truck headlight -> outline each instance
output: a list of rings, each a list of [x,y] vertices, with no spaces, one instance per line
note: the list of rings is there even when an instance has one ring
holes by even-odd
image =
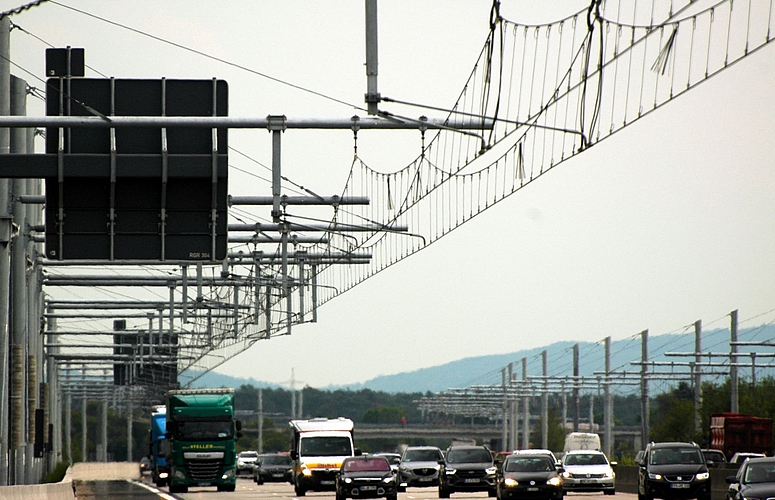
[[[178,469],[175,469],[173,473],[173,475],[175,478],[185,480],[186,478],[185,474],[182,470]]]
[[[235,473],[235,470],[233,469],[229,469],[225,470],[222,476],[222,479],[227,479],[231,477],[234,477]]]
[[[308,477],[312,475],[312,470],[310,470],[304,463],[301,467],[301,472],[303,476]]]

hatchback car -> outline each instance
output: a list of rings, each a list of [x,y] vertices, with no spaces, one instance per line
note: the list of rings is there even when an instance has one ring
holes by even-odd
[[[258,455],[256,451],[245,451],[238,453],[237,458],[236,468],[238,474],[245,472],[252,472],[253,466],[258,459]]]
[[[739,452],[734,454],[730,460],[730,463],[737,464],[742,464],[746,460],[750,458],[761,458],[766,456],[762,453],[746,452]]]
[[[599,451],[587,450],[572,450],[565,453],[562,462],[562,469],[563,485],[566,492],[571,491],[601,491],[607,495],[615,495],[615,473],[605,454]]]
[[[555,462],[545,454],[530,454],[526,452],[518,454],[512,454],[505,459],[501,469],[497,474],[497,496],[499,500],[519,499],[532,500],[560,500],[564,493],[562,480],[558,472]]]
[[[405,491],[407,486],[416,487],[437,487],[439,483],[439,472],[441,465],[438,463],[444,459],[443,454],[439,448],[434,446],[409,446],[404,451],[399,464],[398,477],[398,487],[399,491]]]
[[[694,443],[671,442],[650,443],[644,451],[644,456],[639,463],[638,476],[638,500],[651,500],[658,498],[667,500],[686,499],[711,500],[711,478],[704,458],[699,447]]]
[[[444,467],[440,470],[439,487],[438,494],[439,498],[449,498],[451,493],[458,492],[465,492],[488,491],[488,496],[493,497],[497,496],[496,467],[493,461],[493,457],[489,449],[483,446],[472,446],[452,446],[447,449]]]
[[[701,449],[702,453],[708,465],[726,463],[727,459],[725,455],[721,450],[713,449]]]
[[[737,474],[726,478],[728,485],[728,489],[726,495],[726,500],[740,500],[756,498],[762,499],[775,497],[775,458],[749,458],[738,470]]]
[[[348,498],[374,498],[383,497],[389,500],[397,500],[396,475],[392,470],[386,457],[370,456],[359,456],[349,457],[344,460],[339,472],[336,477],[336,500],[344,500]]]
[[[292,463],[289,455],[273,454],[261,455],[258,462],[254,465],[253,472],[253,479],[258,484],[262,484],[265,482],[288,482],[293,484],[292,477]]]

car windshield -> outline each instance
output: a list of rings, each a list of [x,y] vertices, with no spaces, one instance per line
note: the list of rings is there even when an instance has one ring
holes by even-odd
[[[434,449],[423,450],[417,449],[419,450],[407,450],[404,455],[402,460],[406,462],[437,462],[443,459],[443,457],[440,450],[432,450]]]
[[[575,466],[582,465],[607,465],[608,463],[604,455],[600,454],[589,454],[587,453],[583,454],[580,453],[576,454],[567,454],[564,459],[565,465],[571,465]]]
[[[773,470],[774,464],[752,464],[748,463],[743,476],[743,483],[747,484],[752,483],[758,483],[775,482],[775,470]]]
[[[290,456],[284,455],[278,455],[276,456],[269,456],[265,457],[262,461],[262,465],[291,465],[291,461]]]
[[[352,455],[352,449],[350,439],[346,437],[329,436],[323,437],[309,437],[301,439],[299,452],[301,456],[345,456]]]
[[[555,470],[554,465],[548,457],[520,457],[516,458],[507,459],[503,469],[507,472],[545,472]]]
[[[257,453],[253,452],[241,452],[239,455],[240,458],[257,458]]]
[[[386,459],[379,457],[373,457],[375,458],[359,459],[345,461],[343,467],[345,472],[370,471],[379,471],[381,472],[390,471],[390,465]]]
[[[703,459],[699,450],[692,448],[662,448],[652,450],[650,454],[649,463],[653,465],[691,464],[699,464],[703,463]]]
[[[481,463],[490,462],[492,459],[490,452],[485,449],[468,449],[464,450],[451,450],[448,452],[447,461],[451,463]]]

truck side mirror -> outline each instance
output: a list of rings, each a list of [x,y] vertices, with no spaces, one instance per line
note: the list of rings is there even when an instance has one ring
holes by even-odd
[[[354,451],[354,456],[361,456],[362,454],[362,450],[358,448],[355,448]]]
[[[242,427],[241,420],[236,420],[235,422],[237,431],[241,431],[242,429]]]
[[[243,434],[241,432],[237,432],[236,435],[236,439],[241,439],[239,438],[243,437]]]

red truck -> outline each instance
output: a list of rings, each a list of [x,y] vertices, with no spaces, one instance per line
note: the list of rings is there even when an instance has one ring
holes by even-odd
[[[711,414],[710,419],[710,448],[721,450],[726,456],[729,461],[736,452],[750,452],[761,453],[772,456],[772,419],[728,412]]]

